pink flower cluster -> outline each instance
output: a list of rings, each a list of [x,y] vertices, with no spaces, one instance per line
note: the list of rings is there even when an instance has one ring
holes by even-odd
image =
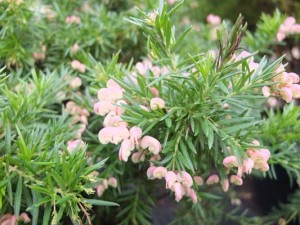
[[[146,153],[145,150],[147,150],[155,155],[157,155],[161,150],[161,145],[159,141],[154,138],[150,136],[146,136],[142,137],[142,132],[141,128],[137,127],[133,127],[129,128],[127,123],[122,120],[121,116],[125,111],[120,104],[127,104],[123,99],[124,88],[123,90],[117,83],[112,80],[108,80],[106,87],[99,90],[98,93],[98,97],[99,101],[94,105],[94,110],[97,114],[102,116],[106,115],[103,123],[104,127],[98,134],[99,140],[102,144],[106,144],[110,143],[117,144],[122,143],[119,152],[119,159],[122,161],[128,161],[128,159],[134,149],[136,148],[140,150],[131,157],[134,162],[143,161]],[[153,110],[165,107],[164,101],[159,98],[152,98],[150,104],[150,108]]]
[[[21,213],[20,216],[16,216],[9,213],[5,214],[0,218],[0,225],[16,225],[20,223],[18,222],[28,223],[32,220],[28,217],[27,213]]]
[[[67,16],[65,20],[66,23],[69,24],[79,24],[81,21],[80,17],[73,15],[69,16]]]
[[[195,191],[192,187],[193,185],[193,180],[190,174],[185,171],[176,172],[172,171],[168,171],[165,167],[158,166],[160,167],[152,166],[150,166],[147,171],[148,180],[149,179],[160,179],[164,178],[166,183],[166,188],[171,190],[171,191],[175,193],[175,199],[177,202],[181,200],[184,196],[190,197],[192,200],[195,205],[198,201],[197,196]],[[198,176],[197,178],[198,183],[199,181]]]
[[[146,59],[141,62],[136,63],[135,67],[137,72],[142,75],[146,76],[148,70],[152,72],[155,77],[160,77],[158,76],[164,75],[168,73],[168,69],[166,67],[162,67],[154,66],[150,60]],[[136,72],[134,72],[133,75],[135,77],[137,76]]]
[[[71,65],[72,69],[76,70],[81,73],[85,73],[86,67],[85,69],[85,65],[81,63],[81,62],[77,60],[73,60],[71,63]]]
[[[294,98],[300,98],[300,85],[298,84],[299,80],[299,76],[297,74],[284,72],[284,66],[281,64],[275,71],[276,76],[272,78],[272,82],[276,82],[277,83],[271,86],[264,86],[262,89],[263,95],[266,97],[270,97],[268,96],[273,95],[279,97],[280,97],[286,101],[288,103],[290,103],[293,99]]]
[[[284,40],[286,37],[287,36],[291,34],[295,34],[300,33],[300,24],[297,24],[295,18],[293,17],[287,17],[284,22],[279,28],[277,35],[277,40],[280,41]]]
[[[104,179],[102,182],[102,184],[97,186],[96,191],[97,189],[97,194],[99,197],[103,195],[104,191],[110,186],[114,188],[116,188],[118,185],[117,179],[115,177],[111,177],[108,179]]]
[[[237,157],[232,155],[227,157],[223,159],[223,164],[228,174],[230,173],[231,169],[236,168],[237,168],[237,174],[235,175],[231,175],[230,180],[230,182],[236,185],[242,185],[243,183],[242,177],[244,173],[249,175],[252,171],[252,169],[256,169],[262,171],[260,172],[265,172],[269,170],[268,159],[269,161],[270,155],[270,151],[267,149],[249,148],[245,151],[249,158],[245,159],[243,159],[242,164],[239,164]],[[216,174],[207,179],[207,184],[219,183],[219,177],[218,179]],[[227,178],[223,183],[222,187],[224,191],[228,191],[229,183]],[[253,145],[258,146],[260,145],[258,141],[254,140],[252,143]]]
[[[75,117],[73,119],[73,124],[80,123],[80,127],[78,131],[76,137],[80,139],[83,133],[86,129],[88,122],[89,112],[85,109],[77,105],[72,101],[68,101],[66,105],[66,111]]]

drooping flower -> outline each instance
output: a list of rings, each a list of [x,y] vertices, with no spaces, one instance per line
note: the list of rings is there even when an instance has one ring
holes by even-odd
[[[182,185],[184,185],[186,187],[191,187],[193,184],[193,180],[190,174],[185,171],[182,171],[178,173],[177,178],[179,174],[179,177],[180,175]]]
[[[85,144],[82,140],[78,139],[76,140],[68,141],[67,144],[67,150],[71,153],[77,148],[79,149],[83,147],[84,147]]]
[[[194,176],[193,178],[196,184],[196,185],[200,186],[203,185],[204,182],[201,176]]]
[[[154,97],[156,98],[152,98],[150,101],[150,107],[152,110],[161,109],[165,108],[165,104],[164,100],[158,97]]]
[[[241,179],[240,177],[235,175],[231,175],[230,180],[230,182],[236,185],[241,186],[243,183],[242,177]]]
[[[101,197],[103,194],[105,190],[104,186],[102,185],[98,185],[96,190],[98,197]]]
[[[171,189],[174,184],[175,184],[177,176],[173,171],[168,171],[165,177],[166,183],[166,187],[167,189]]]
[[[175,200],[178,202],[181,200],[184,195],[184,191],[182,185],[180,183],[176,182],[175,182],[173,186],[173,187],[175,194]]]
[[[108,183],[111,187],[116,188],[118,184],[117,179],[115,177],[111,177],[108,179]]]
[[[242,168],[243,172],[245,172],[246,174],[250,174],[252,170],[253,166],[254,168],[254,163],[252,159],[250,158],[246,159],[244,159],[243,162],[242,166],[243,170]]]
[[[219,183],[219,176],[215,174],[211,175],[210,175],[206,181],[207,186],[208,185],[210,185],[214,184]]]
[[[147,170],[147,175],[148,179],[154,179],[153,174],[153,173],[156,168],[156,166],[150,166]]]
[[[238,167],[238,161],[236,156],[229,156],[225,158],[224,157],[223,164],[226,168]]]
[[[131,128],[129,132],[130,132],[130,140],[131,140],[135,143],[133,144],[137,144],[139,139],[142,137],[142,129],[138,127],[135,126]]]
[[[161,179],[165,177],[168,171],[167,170],[165,167],[163,167],[159,166],[161,167],[156,167],[153,172],[153,174],[152,174],[154,178]]]
[[[124,162],[128,161],[128,157],[130,156],[132,150],[134,150],[134,146],[132,142],[128,139],[126,139],[122,142],[119,152],[119,159],[122,161],[126,161]]]
[[[141,141],[141,146],[143,149],[147,149],[151,152],[156,155],[157,154],[158,154],[161,149],[161,145],[159,141],[156,139],[150,136],[144,136]]]
[[[229,181],[227,178],[223,180],[222,185],[222,190],[225,192],[227,192],[229,188]]]

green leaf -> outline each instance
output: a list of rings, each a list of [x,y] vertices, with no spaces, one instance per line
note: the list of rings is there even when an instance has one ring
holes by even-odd
[[[102,200],[94,199],[85,199],[86,202],[92,205],[103,206],[119,206],[119,204],[112,202]]]
[[[17,216],[19,216],[20,212],[21,203],[22,199],[23,181],[21,180],[23,180],[21,176],[19,176],[19,180],[18,181],[15,195],[14,210],[14,214]]]

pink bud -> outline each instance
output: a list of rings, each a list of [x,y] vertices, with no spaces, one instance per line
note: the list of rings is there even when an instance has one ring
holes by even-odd
[[[265,85],[262,89],[262,92],[265,98],[266,97],[267,98],[268,97],[272,94],[271,93],[270,87],[266,86]]]
[[[163,99],[156,97],[154,99],[153,97],[150,101],[150,108],[153,110],[165,108],[165,103]]]
[[[225,158],[224,157],[223,164],[226,168],[237,167],[238,167],[238,162],[236,156],[229,156]]]
[[[147,170],[147,175],[148,179],[154,179],[153,174],[153,173],[156,168],[156,166],[150,166]]]
[[[114,177],[110,177],[108,181],[108,184],[114,188],[116,188],[118,184],[117,179]]]
[[[243,184],[243,180],[239,177],[235,175],[231,175],[230,180],[230,182],[236,185],[241,186]]]
[[[97,194],[100,198],[102,196],[105,190],[106,189],[102,186],[104,185],[98,185],[97,188]]]
[[[229,188],[229,183],[228,179],[225,179],[222,183],[222,190],[225,192],[227,192]]]
[[[134,146],[130,140],[129,139],[125,139],[122,143],[119,151],[119,158],[122,162],[123,161],[127,162],[132,150],[134,150]]]
[[[173,186],[174,188],[175,196],[175,200],[178,202],[181,200],[184,194],[184,192],[183,188],[181,184],[177,182],[175,182]]]
[[[203,185],[204,182],[201,176],[195,176],[193,177],[196,184],[196,185],[200,186]]]
[[[71,88],[76,89],[74,88],[79,88],[82,84],[82,82],[80,78],[78,77],[73,78],[70,82],[70,84],[69,84]]]
[[[150,90],[152,94],[156,97],[159,97],[159,92],[155,87],[151,87]]]
[[[196,204],[198,201],[196,193],[194,189],[190,189],[188,193],[189,196],[192,200],[193,204]]]
[[[167,169],[164,167],[156,167],[153,172],[153,177],[159,179],[161,179],[166,176],[167,172]]]
[[[258,140],[254,139],[252,142],[252,144],[256,146],[260,146],[260,142]]]
[[[210,176],[209,176],[207,180],[206,179],[206,184],[209,185],[210,185],[214,184],[219,183],[219,176],[215,174],[214,174]]]
[[[295,18],[290,16],[291,17],[287,17],[284,22],[284,25],[289,26],[291,26],[295,24],[296,22]]]
[[[71,52],[72,54],[76,54],[77,53],[79,49],[79,45],[76,43],[75,42],[71,48]]]
[[[85,143],[81,140],[71,140],[73,141],[68,141],[67,144],[67,150],[71,153],[77,148],[79,149],[84,147]]]
[[[156,139],[150,136],[144,136],[141,141],[141,146],[143,149],[147,149],[147,147],[149,151],[156,155],[157,154],[158,154],[161,149],[161,145],[159,141]]]
[[[177,177],[175,173],[172,171],[168,171],[165,177],[166,183],[166,187],[167,189],[171,189],[174,184],[176,181],[176,177]]]
[[[107,179],[103,179],[102,182],[103,187],[106,189],[108,188],[108,180]]]
[[[27,213],[21,213],[20,215],[20,219],[25,223],[28,223],[32,220],[28,217]]]

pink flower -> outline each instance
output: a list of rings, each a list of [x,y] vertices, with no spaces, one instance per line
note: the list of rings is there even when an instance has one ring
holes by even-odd
[[[133,163],[137,163],[145,161],[145,153],[144,155],[143,151],[140,151],[133,153],[131,157],[131,159]]]
[[[104,186],[102,185],[98,185],[97,188],[97,193],[98,197],[102,196],[105,190]]]
[[[72,54],[76,54],[77,53],[79,49],[79,45],[76,43],[75,42],[71,48],[71,52]]]
[[[3,225],[16,225],[17,223],[17,217],[14,215],[7,213],[9,214],[4,214],[0,219],[0,224]]]
[[[123,90],[123,89],[118,83],[111,79],[109,79],[106,84],[107,88],[114,88],[118,89]]]
[[[115,112],[113,111],[112,111],[108,113],[103,122],[103,125],[104,127],[111,126],[115,127],[120,126],[120,122],[122,121],[120,116],[117,116]]]
[[[193,184],[193,180],[190,174],[185,171],[182,171],[177,175],[178,178],[178,175],[181,177],[181,182],[183,186],[187,187],[191,187]]]
[[[103,187],[106,189],[108,188],[108,180],[107,179],[103,179],[102,182]]]
[[[156,168],[156,166],[150,166],[147,170],[147,175],[148,179],[154,179],[153,174],[153,173]]]
[[[300,85],[298,84],[292,84],[290,88],[290,89],[292,92],[293,98],[300,98]]]
[[[108,88],[103,88],[98,91],[98,98],[101,102],[101,100],[115,101],[123,98],[123,94],[124,90],[119,88],[118,86],[112,86]]]
[[[152,94],[156,97],[159,97],[159,92],[155,87],[151,87],[150,90]]]
[[[224,157],[223,164],[226,168],[237,167],[238,167],[238,163],[237,158],[236,156],[229,156],[225,158]]]
[[[243,184],[243,180],[239,177],[235,175],[231,175],[230,180],[230,182],[236,185],[241,186]]]
[[[28,216],[27,213],[22,213],[20,214],[20,218],[24,223],[28,223],[32,221],[31,220]]]
[[[266,86],[265,85],[262,89],[262,92],[265,98],[266,97],[267,98],[268,97],[272,94],[271,93],[270,87]]]
[[[134,150],[134,146],[130,140],[129,139],[125,139],[122,143],[119,151],[119,158],[122,162],[123,161],[127,162],[132,150]]]
[[[254,168],[254,163],[252,159],[250,158],[246,159],[243,160],[243,166],[242,164],[243,169],[243,172],[247,173],[245,174],[250,174],[252,170],[253,166]]]
[[[254,139],[252,142],[252,144],[256,146],[260,146],[260,142],[258,140]]]
[[[143,149],[147,149],[147,147],[149,151],[156,155],[157,154],[158,154],[161,149],[161,145],[159,141],[156,139],[150,136],[144,136],[141,141],[141,146]]]
[[[72,69],[76,70],[82,73],[86,72],[85,71],[85,65],[81,63],[77,60],[73,60],[71,63],[71,65]]]
[[[129,132],[130,132],[130,140],[132,140],[134,144],[137,144],[139,139],[142,137],[142,129],[138,127],[135,126],[131,128]]]
[[[127,128],[123,126],[119,126],[117,127],[113,127],[113,130],[112,143],[117,144],[123,140],[128,139],[129,137],[129,132]]]
[[[172,171],[168,171],[166,175],[165,174],[166,186],[167,189],[171,189],[174,184],[175,183],[177,178],[176,174]]]
[[[235,60],[238,61],[239,61],[252,55],[251,54],[251,53],[247,51],[242,51],[238,56],[237,55]]]
[[[110,177],[108,181],[108,183],[111,187],[116,188],[118,184],[117,179],[114,177]]]
[[[219,25],[221,22],[221,18],[218,16],[213,14],[209,14],[207,17],[207,22],[212,25],[215,26]]]
[[[208,185],[210,185],[214,184],[219,183],[219,176],[215,174],[211,175],[210,175],[206,181],[207,186]]]
[[[159,179],[161,179],[166,176],[167,172],[168,172],[166,168],[164,167],[156,167],[153,172],[153,177]]]
[[[94,104],[94,112],[99,115],[102,116],[106,115],[108,113],[114,109],[115,108],[111,103],[110,101],[100,101]]]
[[[288,75],[291,79],[293,84],[294,83],[295,84],[299,82],[299,76],[295,73],[288,73]]]
[[[99,141],[103,144],[107,144],[111,142],[112,142],[113,131],[113,127],[103,127],[105,128],[101,129],[98,135]]]
[[[165,108],[165,104],[164,100],[158,97],[154,97],[156,98],[152,98],[150,101],[150,108],[153,110]]]
[[[270,156],[270,151],[267,149],[261,149],[261,150],[253,152],[250,157],[254,162],[254,168],[257,169],[262,170],[260,171],[265,172],[269,170],[269,166],[268,166],[267,162]]]
[[[196,185],[200,186],[203,185],[204,182],[201,176],[195,176],[193,177],[196,184]]]
[[[230,180],[226,179],[222,182],[222,190],[225,192],[227,192],[229,188],[229,181]]]
[[[175,200],[178,202],[181,200],[184,195],[184,191],[182,185],[180,183],[176,182],[175,182],[173,186],[175,194]]]
[[[283,87],[281,90],[282,98],[288,103],[290,103],[292,100],[293,94],[290,88],[286,87]]]
[[[79,88],[82,84],[82,80],[78,77],[76,77],[72,79],[69,84],[71,88],[76,89],[74,88]]]
[[[75,140],[69,141],[67,143],[67,150],[71,153],[77,148],[79,149],[84,147],[85,144],[82,140],[78,139],[79,140]]]

